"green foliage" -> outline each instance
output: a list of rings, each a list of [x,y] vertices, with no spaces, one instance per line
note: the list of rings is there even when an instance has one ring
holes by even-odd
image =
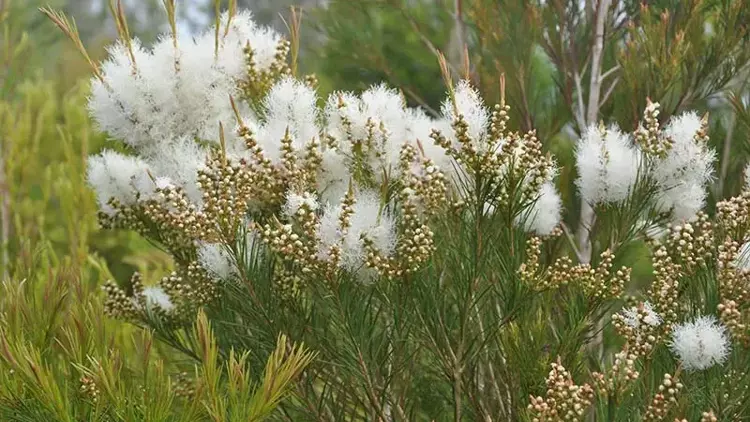
[[[245,356],[232,355],[225,366],[217,360],[215,340],[204,316],[199,316],[191,335],[200,340],[202,354],[196,364],[189,362],[153,338],[151,331],[103,318],[103,298],[98,292],[98,283],[110,276],[100,259],[86,256],[82,262],[70,257],[60,257],[43,245],[34,251],[35,261],[21,282],[14,276],[4,282],[0,290],[0,410],[1,419],[11,421],[38,421],[44,418],[61,421],[237,421],[260,420],[269,415],[287,393],[290,383],[314,357],[300,346],[291,346],[284,337],[280,337],[258,383],[252,383]],[[195,377],[184,377],[189,372],[194,372]]]
[[[531,236],[512,224],[520,211],[518,202],[487,213],[480,206],[497,193],[478,178],[472,192],[482,193],[466,198],[467,206],[442,212],[431,224],[435,232],[436,249],[425,269],[393,279],[377,278],[365,284],[354,275],[341,272],[329,279],[299,275],[299,291],[291,297],[282,293],[275,281],[284,276],[281,259],[258,241],[250,252],[230,252],[241,267],[242,279],[223,282],[221,298],[199,315],[199,325],[211,326],[217,337],[215,344],[199,336],[183,337],[179,326],[166,324],[157,314],[146,323],[175,348],[199,355],[209,362],[257,362],[272,351],[275,338],[283,333],[320,354],[297,386],[297,397],[282,404],[283,413],[274,415],[279,420],[481,420],[489,414],[494,420],[527,420],[528,396],[544,396],[549,388],[543,383],[552,362],[562,362],[579,385],[599,372],[610,374],[625,341],[609,322],[611,313],[649,297],[648,286],[627,285],[634,297],[594,297],[570,267],[563,271],[564,283],[540,289],[522,274],[525,266],[532,266],[533,250],[528,247]],[[731,387],[732,381],[747,383],[748,349],[737,343],[723,371],[715,368],[702,373],[684,372],[669,350],[667,332],[661,332],[652,352],[636,359],[632,369],[641,373],[636,381],[597,395],[591,415],[592,420],[642,421],[652,398],[660,388],[662,374],[678,374],[685,390],[669,413],[696,419],[712,408],[721,421],[742,420],[750,416],[746,389]],[[657,261],[659,245],[644,244],[637,219],[653,211],[641,208],[653,193],[648,183],[641,183],[625,203],[601,209],[595,230],[603,241],[595,246],[593,268],[598,272],[604,260],[597,255],[610,247],[614,254],[613,269],[633,264],[633,248]],[[708,262],[680,272],[679,318],[715,313],[718,303],[719,274],[714,260],[726,233],[718,222]],[[546,279],[556,260],[566,258],[566,240],[560,236],[541,240],[540,262],[533,278]],[[677,242],[666,241],[669,255],[682,261],[688,257],[677,252]],[[601,355],[591,344],[602,329]],[[610,289],[613,279],[603,285]]]
[[[104,318],[104,298],[99,287],[108,279],[126,279],[136,270],[149,277],[163,274],[171,265],[171,258],[130,232],[100,232],[96,220],[97,204],[85,181],[87,154],[102,148],[106,137],[94,130],[85,107],[88,87],[75,81],[81,74],[66,80],[47,80],[40,72],[29,75],[29,70],[42,66],[38,60],[46,53],[51,64],[53,47],[44,43],[45,30],[59,38],[46,22],[42,31],[36,25],[44,19],[31,2],[1,2],[0,21],[3,26],[3,92],[0,103],[0,249],[0,419],[4,421],[161,421],[262,420],[289,394],[289,384],[313,358],[302,346],[293,346],[281,336],[265,366],[256,373],[248,373],[246,358],[230,359],[228,367],[214,361],[190,360],[153,338],[152,331]],[[215,341],[211,332],[200,326],[192,334],[210,343]],[[212,401],[222,400],[228,394],[233,399],[212,407]],[[220,388],[214,392],[205,387],[210,384]],[[67,63],[67,71],[74,72],[75,67]],[[217,418],[218,412],[231,418]]]
[[[96,220],[97,205],[93,196],[85,186],[86,160],[87,153],[101,148],[105,138],[93,130],[85,109],[86,89],[81,85],[66,93],[60,93],[56,83],[38,77],[17,83],[15,99],[11,101],[0,101],[0,120],[2,124],[2,144],[7,192],[3,199],[8,202],[9,217],[6,222],[9,226],[7,249],[11,256],[22,254],[24,247],[47,241],[55,251],[84,257],[90,244],[111,262],[112,270],[117,276],[127,279],[134,270],[155,266],[165,268],[169,265],[168,257],[161,255],[143,241],[129,233],[103,233],[98,230]],[[7,271],[13,271],[13,263],[9,261]],[[30,264],[24,261],[21,266]]]
[[[449,41],[450,33],[445,29],[451,22],[449,10],[424,0],[412,2],[402,10],[386,1],[333,1],[324,9],[311,11],[304,24],[315,30],[306,44],[307,70],[318,73],[323,89],[349,90],[360,91],[374,84],[386,81],[390,85],[401,89],[410,103],[438,111],[446,90],[438,83],[441,79],[439,66],[430,45],[442,46]],[[414,30],[413,24],[418,26],[420,33]]]
[[[276,256],[258,243],[248,255],[227,244],[242,269],[242,281],[222,284],[221,300],[205,306],[190,323],[179,327],[154,314],[134,325],[101,317],[106,307],[99,288],[106,279],[124,282],[136,271],[155,281],[172,269],[171,257],[132,233],[99,231],[95,219],[97,204],[85,185],[86,155],[105,146],[104,136],[95,132],[85,110],[86,87],[74,81],[27,74],[49,53],[52,37],[27,2],[16,1],[4,11],[2,98],[0,104],[0,203],[3,213],[0,301],[0,420],[110,421],[385,420],[477,420],[489,414],[496,420],[526,420],[528,396],[546,395],[550,363],[561,361],[579,384],[591,379],[593,372],[610,370],[624,341],[608,322],[610,314],[637,299],[626,297],[604,300],[593,298],[575,284],[537,290],[519,272],[534,257],[529,235],[512,224],[520,211],[511,206],[488,213],[481,211],[486,199],[496,199],[486,186],[475,187],[483,196],[468,199],[468,206],[443,210],[434,221],[436,252],[424,269],[395,280],[378,279],[366,284],[342,272],[333,279],[307,283],[292,297],[280,294],[277,281],[287,275]],[[339,0],[305,18],[318,32],[307,40],[306,69],[318,72],[324,89],[361,90],[382,80],[401,89],[410,104],[437,111],[445,93],[436,53],[445,50],[455,76],[467,71],[489,103],[509,102],[514,129],[535,130],[565,168],[557,182],[563,186],[569,228],[578,224],[571,141],[589,121],[583,108],[589,105],[594,12],[585,8],[595,2],[447,1]],[[711,112],[712,142],[722,154],[712,204],[741,190],[740,168],[747,162],[750,127],[747,94],[749,12],[742,1],[621,1],[611,12],[604,47],[602,100],[593,116],[635,129],[647,98],[663,104],[663,119],[688,108]],[[600,252],[615,251],[614,267],[634,267],[633,282],[627,290],[642,300],[652,279],[653,245],[643,241],[639,219],[654,212],[643,207],[653,195],[644,183],[623,205],[599,207],[591,241],[593,269],[601,265]],[[750,419],[747,386],[748,351],[738,345],[726,365],[734,369],[679,374],[685,388],[671,414],[698,419],[703,411],[714,409],[720,421]],[[642,376],[628,391],[603,394],[594,402],[592,420],[641,420],[664,375],[682,371],[663,340],[652,353],[634,366]],[[680,275],[680,317],[716,313],[721,275],[714,260]],[[542,270],[579,251],[571,233],[545,239],[538,257]],[[726,237],[743,238],[718,228],[710,247],[716,259]],[[86,37],[96,36],[95,19]],[[468,46],[466,63],[461,40]]]
[[[255,421],[264,419],[270,415],[291,387],[292,382],[313,359],[314,355],[305,351],[303,347],[290,345],[285,336],[280,335],[275,349],[266,362],[264,376],[259,384],[254,384],[248,369],[249,352],[245,351],[238,356],[233,349],[229,351],[229,356],[224,365],[219,360],[219,351],[206,314],[201,312],[198,317],[194,333],[198,341],[198,349],[202,362],[200,373],[199,395],[195,398],[202,401],[212,419],[216,421]],[[226,372],[227,380],[223,380],[222,375]]]

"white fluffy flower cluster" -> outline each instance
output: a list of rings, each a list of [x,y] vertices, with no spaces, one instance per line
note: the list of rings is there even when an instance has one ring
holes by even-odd
[[[287,200],[284,206],[283,212],[288,217],[293,217],[305,205],[309,210],[314,211],[319,208],[319,204],[316,198],[308,192],[305,192],[301,194],[292,192],[287,193]]]
[[[325,114],[327,123],[326,132],[340,140],[344,140],[349,132],[352,136],[352,142],[339,142],[343,154],[351,155],[354,145],[369,138],[373,138],[373,144],[366,146],[370,148],[368,156],[372,168],[383,167],[388,170],[398,161],[399,147],[409,139],[409,126],[411,122],[408,116],[403,98],[397,91],[390,89],[383,85],[379,85],[366,90],[360,97],[350,93],[335,93],[328,98],[325,108]]]
[[[562,200],[552,180],[548,180],[541,185],[539,195],[530,207],[526,210],[524,224],[525,229],[543,236],[551,234],[555,228],[559,226],[561,220],[562,210]]]
[[[256,26],[249,12],[242,12],[234,17],[227,28],[228,14],[221,19],[222,29],[217,49],[214,29],[207,30],[194,39],[180,39],[175,47],[172,37],[164,36],[148,51],[136,40],[131,40],[134,61],[125,42],[119,42],[109,49],[109,58],[101,66],[102,79],[93,79],[89,110],[98,125],[111,136],[121,140],[138,152],[138,159],[110,151],[89,159],[88,181],[95,189],[103,211],[113,212],[105,203],[112,197],[127,205],[134,201],[136,192],[145,197],[158,186],[181,186],[193,202],[200,205],[202,198],[196,184],[197,171],[204,165],[208,150],[194,140],[215,141],[219,139],[219,123],[230,124],[237,120],[229,98],[238,94],[238,81],[245,77],[248,69],[243,50],[248,44],[252,47],[255,67],[262,72],[272,65],[281,37],[270,29]],[[248,106],[239,103],[240,113],[250,121],[255,120]]]
[[[446,98],[441,109],[441,116],[434,120],[420,110],[407,108],[401,94],[382,85],[374,86],[359,96],[351,93],[333,93],[326,102],[324,115],[326,123],[325,133],[339,140],[340,153],[345,157],[351,157],[354,146],[374,137],[374,143],[368,151],[368,164],[375,174],[388,177],[396,165],[401,147],[406,144],[416,147],[453,181],[457,181],[456,165],[443,148],[435,143],[429,134],[438,129],[453,145],[456,150],[460,148],[452,124],[460,114],[467,126],[467,133],[473,142],[472,147],[478,152],[487,152],[487,138],[490,126],[490,113],[478,92],[466,81],[460,81],[453,90],[453,100]],[[541,235],[549,235],[561,220],[562,202],[551,177],[543,183],[533,204],[526,212],[523,219],[526,229]],[[346,191],[348,174],[329,172],[326,179],[335,185],[332,196],[338,198]],[[325,170],[336,169],[344,166],[345,159],[338,159],[331,154],[324,159]]]
[[[241,12],[233,17],[227,29],[228,13],[222,16],[218,47],[214,28],[209,29],[193,39],[179,39],[175,47],[171,36],[163,36],[149,52],[136,40],[132,40],[133,62],[127,44],[121,41],[109,49],[109,59],[103,63],[101,69],[103,80],[94,79],[89,105],[92,115],[104,131],[138,149],[156,147],[171,140],[182,138],[217,139],[218,123],[234,121],[234,115],[228,96],[238,92],[237,81],[246,76],[247,67],[243,50],[248,44],[252,48],[254,61],[259,70],[271,67],[281,37],[270,29],[256,26],[249,12]]]
[[[530,206],[517,216],[514,225],[522,227],[526,230],[541,236],[545,236],[549,235],[559,226],[562,216],[562,199],[554,184],[552,177],[550,179],[541,184],[536,196],[532,198]],[[491,204],[487,203],[484,208],[485,214],[490,214],[495,212],[495,206]]]
[[[649,167],[647,175],[655,182],[659,190],[655,205],[662,212],[671,212],[675,221],[691,220],[704,206],[706,195],[706,185],[711,179],[715,154],[703,141],[696,139],[702,128],[701,118],[692,111],[672,118],[661,134],[671,141],[671,147],[664,158],[658,159]],[[603,130],[594,126],[587,128],[576,149],[576,165],[578,172],[577,186],[582,199],[592,205],[607,203],[619,203],[626,199],[637,181],[641,167],[642,152],[629,135],[624,134],[615,125]]]
[[[715,153],[696,137],[702,127],[701,119],[695,112],[688,112],[671,119],[664,131],[665,136],[672,140],[672,145],[665,158],[657,163],[652,170],[652,176],[658,185],[661,192],[657,200],[659,208],[664,211],[672,210],[674,220],[679,221],[690,220],[703,208],[707,194],[706,185],[712,178]]]
[[[640,152],[634,145],[632,138],[624,133],[616,126],[611,126],[605,130],[591,125],[585,132],[576,149],[576,165],[578,173],[576,184],[583,200],[592,205],[603,203],[618,203],[626,199],[637,180],[640,163]]]
[[[249,12],[240,12],[229,21],[227,13],[221,17],[219,30],[211,28],[190,41],[164,36],[150,49],[143,48],[136,40],[115,44],[101,68],[101,79],[94,78],[89,107],[92,115],[104,132],[125,142],[138,156],[128,156],[108,150],[89,159],[88,180],[96,191],[102,210],[111,215],[115,212],[107,203],[111,198],[126,206],[152,197],[157,188],[179,187],[197,208],[203,207],[203,194],[197,183],[198,171],[204,168],[210,149],[218,146],[220,126],[226,128],[223,146],[229,159],[257,160],[237,132],[241,119],[271,165],[282,164],[284,139],[300,157],[313,147],[323,157],[316,192],[289,196],[284,212],[289,218],[304,203],[322,214],[319,235],[323,250],[344,241],[342,264],[349,268],[360,267],[364,259],[362,236],[366,236],[383,256],[391,256],[395,249],[396,217],[385,211],[371,185],[354,187],[356,201],[347,234],[336,233],[342,201],[353,178],[354,166],[366,165],[376,184],[390,182],[398,168],[403,145],[408,145],[432,162],[431,171],[441,171],[455,182],[457,163],[430,136],[436,129],[458,148],[453,122],[460,115],[467,126],[467,134],[475,151],[486,152],[492,116],[477,92],[465,80],[457,84],[436,118],[428,117],[421,109],[409,108],[400,92],[379,84],[360,94],[336,91],[325,100],[321,109],[317,92],[307,84],[290,77],[281,77],[267,91],[264,98],[252,98],[253,107],[242,99],[241,83],[248,78],[246,46],[251,47],[254,70],[263,72],[275,66],[282,37],[269,29],[256,26]],[[543,183],[525,218],[525,229],[547,235],[560,223],[561,200],[550,175]],[[217,277],[231,276],[231,265],[214,245],[202,245],[199,260]],[[411,171],[420,176],[421,163],[414,163]]]
[[[124,205],[133,205],[138,199],[138,194],[147,195],[156,185],[150,180],[148,175],[149,165],[141,159],[123,155],[113,151],[105,150],[101,154],[88,158],[88,182],[95,189],[100,208],[100,210],[111,215],[114,211],[107,202],[112,198]],[[162,183],[169,183],[165,179]]]
[[[324,115],[325,125],[322,129],[327,135],[338,141],[336,153],[348,158],[352,157],[355,148],[362,148],[366,156],[367,164],[378,177],[390,177],[398,162],[401,149],[404,145],[410,145],[424,152],[425,156],[433,161],[438,168],[446,172],[452,169],[451,161],[442,148],[435,144],[430,135],[433,129],[450,129],[449,115],[436,120],[429,117],[421,110],[407,107],[403,97],[399,92],[384,85],[376,85],[358,95],[348,92],[336,92],[329,96],[324,107]],[[340,168],[341,159],[337,160],[332,154],[327,157],[326,179],[338,182],[338,194],[343,193],[347,186],[341,181],[349,177],[329,170]]]
[[[198,261],[202,267],[206,270],[211,277],[224,280],[229,279],[237,275],[237,268],[230,255],[221,244],[203,243],[198,247]]]
[[[642,322],[651,327],[658,327],[662,322],[662,317],[653,309],[653,305],[647,301],[642,304],[644,315]],[[630,327],[637,330],[641,327],[641,318],[639,318],[639,307],[632,307],[623,311],[624,322]]]
[[[264,121],[257,130],[257,138],[267,157],[274,163],[278,163],[281,158],[280,142],[287,136],[291,137],[293,149],[300,151],[310,142],[320,139],[321,130],[318,124],[319,114],[317,105],[318,97],[315,90],[301,82],[290,77],[285,77],[275,84],[270,90],[263,102],[265,112]]]
[[[381,204],[380,197],[374,192],[364,191],[357,194],[352,214],[349,218],[349,227],[344,234],[340,229],[341,205],[328,205],[325,210],[317,229],[317,235],[319,242],[318,258],[328,260],[331,247],[340,245],[342,254],[340,262],[341,267],[351,271],[355,271],[363,267],[366,258],[364,238],[372,242],[372,246],[380,253],[387,257],[393,254],[396,244],[396,222],[389,212],[385,211]]]
[[[451,123],[457,119],[459,114],[462,116],[467,126],[467,133],[474,142],[473,147],[478,151],[484,152],[486,148],[486,136],[489,128],[490,114],[478,92],[466,81],[461,81],[454,89],[453,101],[446,99],[443,103],[441,110],[444,117],[443,121],[443,125],[449,127]],[[454,143],[454,147],[459,148],[456,144],[457,140],[452,135],[452,131],[445,130],[450,140]]]
[[[142,293],[145,305],[147,309],[160,309],[167,312],[173,310],[175,306],[171,300],[170,296],[166,293],[162,287],[156,286],[148,286],[143,289]]]
[[[723,364],[729,355],[731,345],[725,327],[719,323],[715,317],[701,316],[691,322],[687,322],[677,325],[673,328],[670,348],[679,359],[684,369],[689,370],[703,370],[718,364]]]
[[[442,115],[440,119],[423,124],[428,130],[437,129],[451,142],[453,148],[461,149],[451,124],[461,115],[467,127],[467,133],[472,141],[471,147],[478,152],[488,153],[488,137],[491,124],[490,119],[490,113],[478,92],[466,81],[460,81],[453,91],[453,102],[449,97],[444,101],[441,108]],[[553,180],[555,175],[554,171],[544,180],[535,195],[529,208],[518,216],[515,223],[523,226],[525,230],[544,236],[552,233],[555,228],[559,226],[562,216],[562,200]],[[425,148],[425,153],[445,171],[455,181],[456,177],[455,173],[456,167],[441,147],[435,146],[430,149]],[[495,147],[495,153],[500,153],[502,145],[508,141],[501,139]],[[490,213],[494,212],[494,206],[490,204],[485,204],[485,212]],[[517,160],[524,151],[519,148],[514,151]]]
[[[737,255],[733,262],[734,265],[737,270],[750,270],[750,240],[741,245]]]

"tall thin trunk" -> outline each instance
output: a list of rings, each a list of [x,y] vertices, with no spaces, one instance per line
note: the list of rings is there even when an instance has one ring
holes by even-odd
[[[600,107],[602,75],[602,67],[604,47],[604,32],[611,0],[599,0],[595,16],[595,32],[592,47],[591,65],[588,102],[586,108],[585,122],[587,126],[595,124],[598,118]],[[577,239],[580,264],[590,264],[592,257],[593,249],[591,239],[591,230],[596,218],[595,212],[591,205],[581,199],[581,208]],[[596,354],[599,361],[603,360],[604,349],[603,338],[603,319],[598,319],[594,327],[595,337],[589,345],[589,349]]]
[[[730,117],[722,153],[720,176],[718,180],[716,194],[718,198],[723,198],[725,185],[728,174],[729,166],[731,158],[732,140],[736,122],[736,114],[732,113]]]
[[[464,69],[464,50],[466,47],[466,41],[465,26],[463,20],[463,0],[454,0],[454,19],[448,54],[449,59],[454,69]]]
[[[595,19],[595,34],[593,40],[588,102],[586,106],[586,111],[585,122],[587,126],[595,124],[598,117],[600,106],[602,76],[601,75],[604,45],[604,31],[611,0],[600,0],[598,4]],[[581,264],[587,264],[591,262],[592,247],[590,237],[590,231],[595,219],[595,212],[589,204],[582,200],[581,205],[581,210],[578,229],[576,237],[580,254]]]

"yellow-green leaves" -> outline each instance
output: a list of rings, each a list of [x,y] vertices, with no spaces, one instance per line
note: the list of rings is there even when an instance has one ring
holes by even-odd
[[[206,314],[200,311],[193,331],[198,344],[198,352],[202,363],[197,367],[196,391],[197,397],[213,421],[259,421],[270,415],[276,408],[281,400],[290,393],[293,382],[310,363],[314,357],[314,353],[308,352],[304,346],[291,344],[284,335],[278,337],[276,348],[267,361],[263,377],[258,383],[254,382],[248,366],[249,351],[239,354],[232,349],[226,362],[221,362],[215,338]]]
[[[308,366],[316,355],[307,351],[303,345],[296,345],[288,343],[286,336],[280,335],[274,352],[267,361],[263,381],[259,386],[253,397],[250,416],[250,420],[260,420],[272,412],[291,387],[291,383]]]

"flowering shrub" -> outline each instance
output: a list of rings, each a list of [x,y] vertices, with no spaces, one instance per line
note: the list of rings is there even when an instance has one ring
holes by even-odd
[[[199,310],[205,311],[215,331],[220,357],[227,358],[230,350],[247,351],[250,367],[265,362],[280,334],[309,345],[319,356],[296,385],[296,397],[282,404],[278,417],[293,420],[584,420],[662,420],[669,418],[740,420],[749,417],[747,382],[750,266],[746,260],[750,191],[717,205],[714,217],[705,213],[706,185],[712,177],[714,153],[708,146],[707,120],[689,112],[661,122],[658,103],[648,103],[641,125],[631,135],[614,126],[588,127],[576,150],[578,192],[596,215],[585,228],[594,260],[585,258],[562,221],[562,201],[555,186],[556,162],[533,132],[519,133],[507,129],[509,104],[487,105],[467,80],[454,83],[444,65],[447,94],[438,117],[407,107],[399,92],[379,84],[360,94],[339,91],[320,99],[313,78],[297,76],[295,59],[296,43],[254,24],[249,13],[229,10],[208,30],[191,40],[179,38],[175,29],[148,50],[130,37],[125,22],[118,20],[122,39],[110,49],[109,59],[95,69],[89,110],[102,129],[123,143],[124,152],[106,151],[89,159],[88,180],[98,196],[103,226],[136,230],[173,256],[175,272],[160,280],[144,280],[136,273],[129,284],[106,284],[107,314],[152,327],[161,339],[190,356],[201,358],[188,328]],[[648,244],[654,277],[644,289],[632,281],[627,252]],[[75,31],[58,15],[52,17],[76,40]]]

